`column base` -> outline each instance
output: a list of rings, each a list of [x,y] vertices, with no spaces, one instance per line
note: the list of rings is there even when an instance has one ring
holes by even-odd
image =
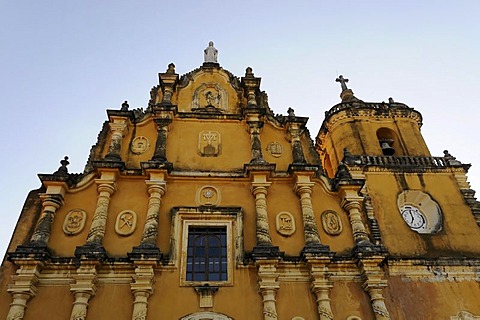
[[[95,260],[102,261],[108,258],[108,256],[105,249],[101,244],[97,243],[88,243],[84,245],[77,247],[74,254],[77,259],[82,260]]]
[[[379,254],[383,255],[388,254],[388,250],[382,245],[375,245],[368,241],[362,241],[358,243],[357,243],[353,250],[353,254],[357,256],[379,255]]]
[[[283,256],[285,252],[280,252],[278,246],[274,246],[270,244],[261,244],[254,247],[251,255],[254,260],[269,259],[277,259]]]
[[[46,243],[42,242],[35,241],[31,241],[25,245],[19,245],[14,252],[7,253],[7,259],[13,262],[17,260],[23,260],[27,259],[29,260],[44,261],[49,260],[51,256],[51,252]]]
[[[134,247],[133,247],[131,252],[127,254],[130,260],[134,261],[145,260],[150,260],[161,261],[163,257],[163,255],[160,250],[156,245],[147,243],[143,243],[138,246]]]
[[[330,250],[329,246],[321,244],[307,244],[302,250],[300,255],[303,259],[322,256],[323,257],[330,257],[334,255],[334,253],[330,251]]]

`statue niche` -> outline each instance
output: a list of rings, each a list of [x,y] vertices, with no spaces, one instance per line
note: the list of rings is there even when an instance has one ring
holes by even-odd
[[[221,87],[218,83],[204,83],[195,90],[192,99],[191,110],[194,112],[208,112],[221,113],[227,111],[228,107],[228,94],[226,90]]]

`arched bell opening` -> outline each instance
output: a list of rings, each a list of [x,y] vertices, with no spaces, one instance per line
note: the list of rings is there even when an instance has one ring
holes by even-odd
[[[378,129],[376,133],[380,148],[383,155],[388,156],[399,155],[403,155],[403,151],[398,138],[397,134],[392,130],[388,128],[383,127],[383,128]]]

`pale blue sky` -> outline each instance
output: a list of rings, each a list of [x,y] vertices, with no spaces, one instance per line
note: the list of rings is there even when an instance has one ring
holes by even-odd
[[[480,151],[477,97],[479,91],[480,63],[479,18],[480,2],[474,1],[167,1],[0,1],[0,136],[2,148],[2,165],[0,169],[0,256],[4,253],[28,192],[40,186],[36,173],[53,173],[64,155],[70,156],[70,172],[81,172],[106,116],[106,108],[118,109],[124,100],[128,100],[132,108],[146,105],[151,87],[158,84],[158,72],[164,72],[169,62],[175,62],[177,73],[182,74],[200,66],[203,61],[203,50],[212,39],[219,51],[219,63],[237,76],[243,76],[246,66],[252,66],[256,76],[262,77],[262,87],[269,95],[270,107],[277,113],[285,113],[288,107],[293,107],[298,115],[309,117],[309,129],[314,138],[323,119],[324,112],[339,101],[340,86],[334,81],[339,73],[350,79],[349,85],[357,97],[365,101],[386,101],[391,97],[419,110],[424,116],[423,135],[433,155],[441,156],[446,148],[462,162],[474,164],[468,176],[474,188],[480,192]]]

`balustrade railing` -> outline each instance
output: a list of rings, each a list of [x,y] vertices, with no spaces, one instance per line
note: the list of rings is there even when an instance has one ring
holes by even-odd
[[[432,157],[410,156],[381,156],[359,155],[349,155],[344,158],[344,162],[348,165],[378,166],[387,167],[431,167],[442,168],[447,167],[453,165],[462,165],[457,161],[454,163],[450,160],[443,157]]]

